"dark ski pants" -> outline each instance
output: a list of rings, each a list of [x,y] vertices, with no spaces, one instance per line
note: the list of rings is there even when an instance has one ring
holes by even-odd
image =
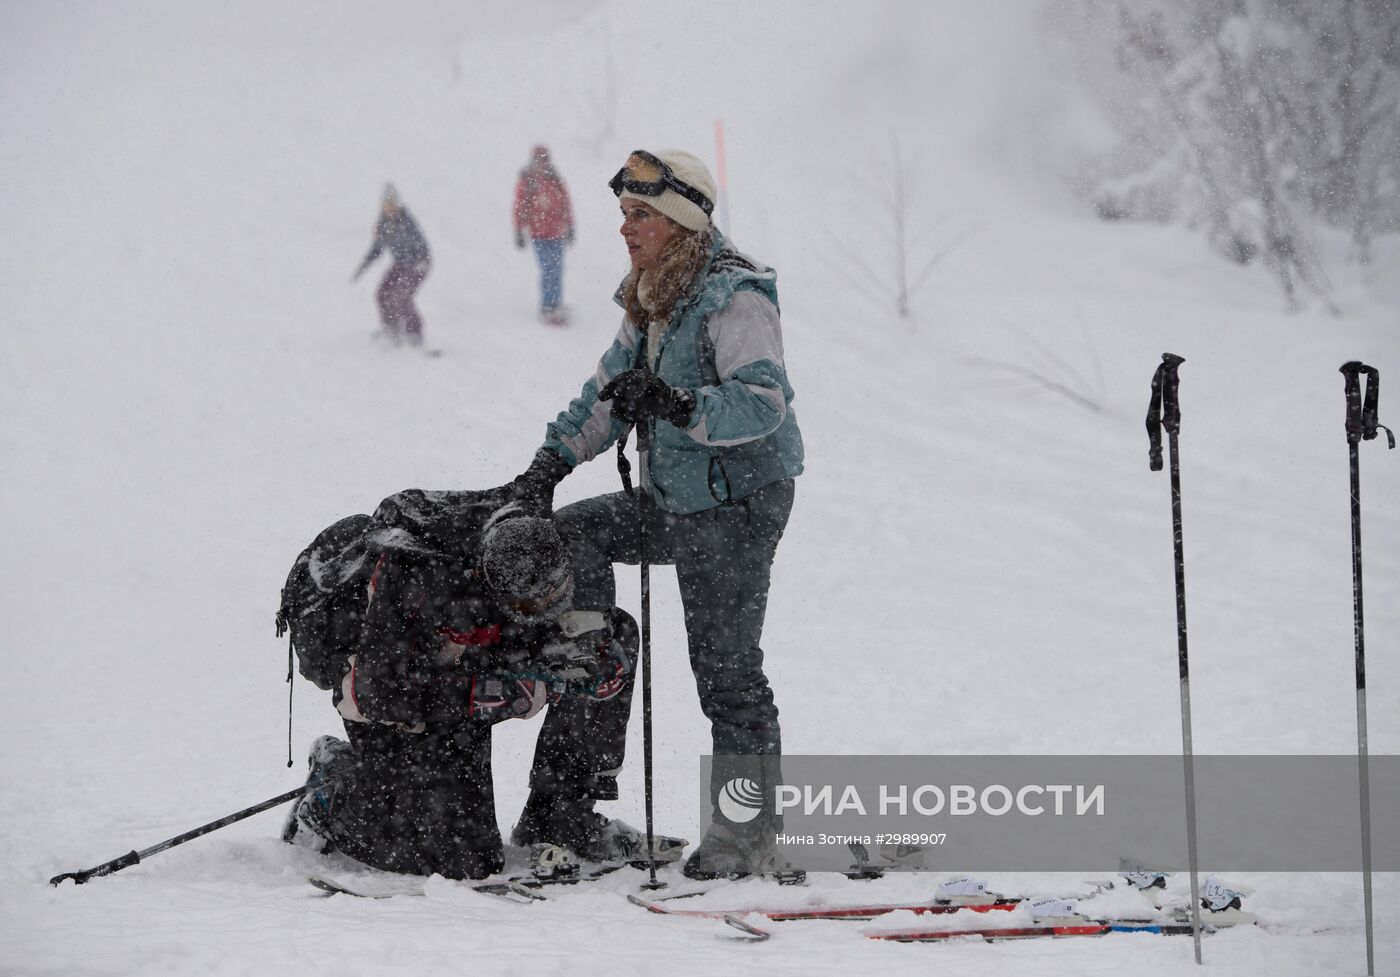
[[[337,788],[331,807],[329,833],[337,850],[378,869],[417,875],[440,874],[449,878],[484,878],[503,867],[503,847],[496,819],[490,758],[491,724],[474,723],[417,734],[405,733],[387,725],[345,722],[357,760],[354,776]]]
[[[778,713],[764,668],[760,645],[773,560],[794,500],[794,483],[789,479],[765,487],[743,499],[684,516],[663,511],[647,500],[648,563],[675,564],[684,611],[690,662],[697,685],[702,710],[711,723],[714,754],[781,754]],[[557,512],[557,519],[564,527],[575,569],[575,608],[611,608],[616,598],[612,563],[639,564],[638,505],[636,497],[620,492],[580,501]]]
[[[337,850],[382,870],[419,875],[440,874],[449,878],[482,878],[502,870],[503,844],[496,817],[491,762],[491,722],[471,722],[417,734],[404,732],[386,724],[345,722],[357,762],[353,775],[335,790],[328,832]],[[617,798],[615,773],[622,766],[632,691],[632,678],[615,697],[599,703],[583,696],[565,695],[547,709],[537,742],[531,776],[531,790],[557,804]],[[621,614],[613,623],[635,665],[637,634],[630,617]]]
[[[426,277],[428,266],[394,263],[387,272],[376,293],[380,316],[385,332],[397,339],[403,333],[413,344],[421,343],[423,327],[422,319],[413,300],[414,294]]]

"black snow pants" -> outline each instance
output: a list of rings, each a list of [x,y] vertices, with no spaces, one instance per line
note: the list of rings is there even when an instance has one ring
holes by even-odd
[[[763,665],[761,641],[773,560],[794,500],[794,483],[790,478],[762,488],[742,499],[692,514],[674,514],[647,504],[649,563],[675,564],[684,612],[690,665],[697,684],[702,711],[711,724],[714,755],[776,755],[782,753],[778,711]],[[582,609],[611,607],[616,597],[612,563],[639,564],[638,505],[636,497],[620,492],[587,499],[561,509],[555,517],[564,528],[575,570],[575,606]],[[715,789],[723,783],[730,766],[720,763],[714,771]]]

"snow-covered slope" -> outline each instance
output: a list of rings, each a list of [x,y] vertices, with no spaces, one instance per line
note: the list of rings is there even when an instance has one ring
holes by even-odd
[[[321,901],[301,881],[317,861],[276,841],[277,816],[269,813],[82,888],[48,889],[46,878],[145,846],[294,786],[309,739],[338,725],[325,695],[299,683],[294,716],[295,770],[285,770],[285,648],[271,634],[277,593],[292,558],[319,528],[404,487],[487,487],[513,477],[609,341],[619,315],[609,299],[624,264],[607,179],[634,146],[688,146],[713,162],[714,120],[727,129],[731,229],[739,246],[779,268],[789,366],[809,457],[775,575],[764,643],[790,753],[1174,753],[1179,743],[1168,480],[1148,472],[1143,418],[1151,374],[1164,349],[1182,354],[1182,463],[1197,751],[1343,753],[1355,749],[1347,476],[1339,363],[1353,357],[1400,372],[1400,241],[1382,241],[1370,270],[1330,261],[1344,315],[1286,314],[1266,275],[1220,264],[1185,230],[1097,224],[1058,189],[1063,147],[1094,128],[1036,43],[1034,7],[1019,5],[647,4],[620,1],[491,9],[373,4],[17,6],[0,45],[1,213],[0,499],[4,499],[0,708],[0,973],[127,974],[567,972],[573,974],[736,971],[1045,973],[1190,972],[1189,940],[1014,946],[869,946],[838,924],[794,924],[761,948],[728,945],[710,924],[646,918],[609,890],[521,909],[443,885],[423,900]],[[1213,938],[1206,961],[1227,973],[1363,973],[1357,879],[1258,877],[1255,907],[1281,926]],[[1362,448],[1373,752],[1400,750],[1400,459],[1372,443]],[[394,180],[433,244],[437,262],[419,297],[439,360],[371,347],[373,274],[351,287],[384,179]],[[665,830],[696,831],[695,775],[709,736],[689,677],[673,574],[653,575],[658,822]],[[508,199],[515,172],[537,141],[548,142],[573,192],[582,227],[565,276],[574,324],[557,331],[534,323],[534,264],[510,246]],[[923,258],[956,241],[899,319],[884,275],[891,258],[875,193],[894,140],[919,160]],[[535,728],[502,726],[494,759],[502,824],[515,820]],[[1400,966],[1394,877],[1378,877],[1382,964]],[[823,880],[814,899],[927,894],[931,879],[860,888]],[[617,472],[603,459],[563,483],[560,503],[615,487]],[[630,763],[614,814],[641,823],[641,762]],[[1317,934],[1295,908],[1302,886],[1332,897]],[[621,602],[637,608],[635,573],[621,572]],[[1391,378],[1381,420],[1400,419]]]

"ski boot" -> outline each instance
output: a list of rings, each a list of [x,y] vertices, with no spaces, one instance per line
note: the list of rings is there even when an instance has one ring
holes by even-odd
[[[609,819],[592,809],[593,801],[564,801],[550,805],[547,794],[542,797],[533,793],[520,820],[511,832],[511,844],[534,852],[541,846],[562,848],[582,861],[607,864],[648,862],[645,833],[618,819]],[[653,857],[658,864],[678,861],[688,843],[685,839],[658,834],[653,836]]]
[[[355,755],[349,743],[334,736],[322,735],[313,742],[308,757],[309,774],[307,784],[323,785],[305,793],[295,802],[283,826],[282,841],[327,854],[335,849],[330,830],[330,816],[339,782],[326,783],[326,780],[343,778],[353,767]]]
[[[732,826],[719,821],[712,823],[698,847],[686,862],[682,870],[686,877],[698,880],[735,879],[755,875],[771,876],[782,884],[799,884],[805,881],[805,872],[794,868],[787,859],[778,852],[773,835],[760,818],[761,827],[756,829],[753,825]]]

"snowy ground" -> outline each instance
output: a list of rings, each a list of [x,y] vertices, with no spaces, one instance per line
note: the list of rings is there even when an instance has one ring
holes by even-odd
[[[775,576],[765,644],[789,753],[1172,753],[1180,748],[1167,475],[1148,473],[1143,420],[1151,375],[1164,349],[1182,354],[1183,479],[1197,751],[1342,754],[1355,749],[1347,476],[1339,363],[1360,357],[1388,377],[1381,420],[1400,421],[1400,240],[1383,240],[1369,270],[1343,264],[1340,242],[1325,241],[1343,315],[1287,314],[1265,273],[1221,264],[1188,231],[1098,224],[1058,189],[1065,148],[1104,138],[1035,42],[1034,5],[711,4],[686,7],[621,1],[486,9],[372,4],[116,5],[11,4],[0,50],[3,327],[0,331],[0,499],[4,499],[0,711],[0,974],[633,974],[670,972],[1079,974],[1192,972],[1190,941],[1132,937],[1027,944],[907,946],[867,943],[845,924],[786,923],[767,945],[735,945],[716,923],[654,919],[622,902],[627,879],[524,908],[441,884],[424,899],[319,899],[302,880],[319,862],[276,841],[279,814],[265,814],[83,887],[48,888],[45,879],[149,845],[296,785],[309,739],[338,726],[326,696],[301,682],[293,716],[297,769],[285,770],[285,648],[271,633],[277,593],[292,558],[319,528],[398,489],[494,486],[514,476],[612,336],[622,255],[607,178],[632,147],[688,146],[713,161],[713,120],[726,123],[734,240],[779,270],[788,358],[809,458]],[[1206,965],[1227,974],[1365,973],[1358,877],[1254,875],[1252,907],[1272,926],[1209,938]],[[1400,453],[1362,447],[1372,752],[1400,751]],[[437,253],[420,301],[439,360],[371,347],[373,274],[351,288],[385,178],[395,180]],[[709,741],[685,663],[674,576],[654,574],[658,825],[695,836],[697,759]],[[535,141],[552,145],[582,223],[565,284],[575,323],[562,332],[533,322],[533,262],[510,248],[509,192]],[[892,132],[922,155],[919,215],[933,230],[924,254],[970,231],[917,294],[909,321],[863,269],[890,265],[875,198],[860,183],[879,172]],[[535,728],[500,728],[495,755],[501,823],[514,823]],[[934,878],[866,884],[824,879],[788,899],[834,902],[929,895]],[[1400,878],[1378,875],[1378,973],[1400,973]],[[617,473],[603,460],[563,484],[560,503],[613,488]],[[631,762],[614,814],[641,823],[641,762]],[[1000,889],[1055,889],[1078,879],[994,878]],[[1027,369],[1075,390],[1094,410],[1023,377]],[[621,602],[636,610],[635,574],[622,575]]]

